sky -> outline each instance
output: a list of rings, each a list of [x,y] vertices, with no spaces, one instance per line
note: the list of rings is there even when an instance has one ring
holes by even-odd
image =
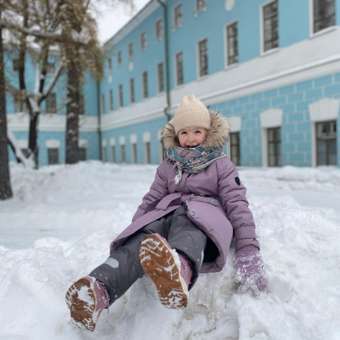
[[[99,38],[102,44],[109,39],[133,17],[145,4],[149,2],[149,0],[135,0],[135,8],[136,9],[132,10],[127,6],[120,4],[114,6],[110,6],[107,0],[105,5],[101,4],[98,11],[95,16],[97,21],[98,27]]]

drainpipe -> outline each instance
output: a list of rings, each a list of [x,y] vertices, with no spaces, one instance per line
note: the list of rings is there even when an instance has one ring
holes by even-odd
[[[165,61],[166,83],[166,106],[164,109],[164,113],[168,122],[171,118],[170,112],[171,104],[170,88],[170,84],[169,55],[169,40],[168,19],[168,9],[167,5],[166,0],[157,0],[157,1],[162,7],[163,11],[164,33],[164,57]]]
[[[101,121],[101,113],[100,100],[101,96],[100,91],[100,80],[96,80],[97,101],[97,122],[98,126],[97,128],[98,142],[99,160],[101,160],[103,159],[102,150],[102,140]]]

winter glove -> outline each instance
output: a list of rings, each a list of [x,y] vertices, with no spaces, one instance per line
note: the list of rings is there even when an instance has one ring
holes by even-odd
[[[249,292],[256,296],[261,292],[267,291],[267,282],[260,253],[257,247],[251,245],[243,248],[236,252],[235,263],[236,274],[235,275],[235,283],[238,291],[242,293]]]

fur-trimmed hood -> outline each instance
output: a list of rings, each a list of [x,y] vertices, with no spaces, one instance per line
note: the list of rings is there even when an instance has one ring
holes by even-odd
[[[228,137],[229,133],[229,125],[227,119],[218,113],[214,111],[209,110],[211,121],[211,126],[207,133],[207,137],[205,141],[201,146],[208,147],[222,147],[225,143]],[[179,146],[178,138],[177,138],[174,127],[168,122],[163,129],[161,135],[163,143],[165,150],[173,147]]]

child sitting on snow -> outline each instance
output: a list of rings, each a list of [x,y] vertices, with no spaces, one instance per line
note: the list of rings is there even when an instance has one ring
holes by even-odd
[[[139,278],[146,274],[154,283],[161,303],[168,308],[179,308],[186,307],[188,302],[188,292],[194,285],[200,273],[217,272],[223,269],[232,239],[235,239],[235,260],[236,272],[235,279],[241,291],[249,290],[254,294],[266,290],[267,284],[264,273],[252,214],[248,207],[245,188],[241,183],[234,165],[223,152],[223,146],[228,135],[228,125],[225,119],[214,112],[209,112],[203,103],[193,96],[185,96],[173,118],[164,128],[162,134],[163,144],[166,151],[166,158],[157,169],[154,181],[134,216],[131,223],[111,244],[110,255],[107,260],[88,275],[73,283],[66,293],[66,302],[70,310],[71,318],[77,323],[93,331],[101,311],[107,308],[117,299]]]

